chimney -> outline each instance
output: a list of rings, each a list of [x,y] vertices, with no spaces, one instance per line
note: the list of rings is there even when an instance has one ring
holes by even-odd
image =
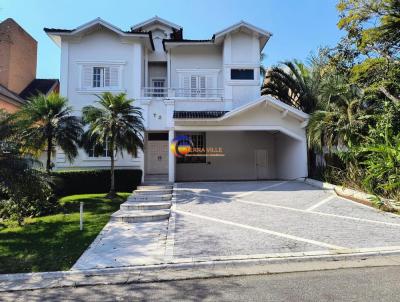
[[[37,50],[37,41],[30,36],[27,32],[12,19],[9,18],[0,23],[0,84],[1,84],[10,90],[18,94],[33,80],[36,78]]]

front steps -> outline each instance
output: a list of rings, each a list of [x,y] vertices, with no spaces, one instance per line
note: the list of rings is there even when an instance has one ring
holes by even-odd
[[[171,194],[159,195],[136,195],[132,194],[134,195],[129,196],[127,201],[129,202],[148,201],[167,201],[172,199],[172,195]]]
[[[146,202],[126,202],[122,204],[121,203],[120,209],[124,211],[139,210],[152,210],[169,209],[171,206],[171,201],[148,201]]]
[[[151,174],[149,175],[145,175],[144,178],[144,184],[154,184],[165,185],[169,184],[168,175],[166,174]]]
[[[116,221],[130,223],[140,222],[159,221],[169,219],[173,186],[169,184],[164,185],[160,184],[155,185],[151,185],[143,185],[138,187],[128,199],[126,202],[120,205],[120,210],[111,215],[111,220]]]
[[[167,210],[138,210],[130,211],[120,210],[112,214],[112,220],[115,221],[130,223],[141,222],[159,221],[161,220],[168,219],[170,215],[170,211],[169,209]]]

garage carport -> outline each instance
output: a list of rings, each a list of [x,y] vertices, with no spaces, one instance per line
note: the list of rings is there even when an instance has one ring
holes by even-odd
[[[194,161],[177,159],[175,163],[175,181],[245,180],[274,179],[294,179],[307,176],[307,151],[305,127],[308,119],[308,115],[296,109],[270,97],[264,96],[259,100],[229,112],[222,112],[218,118],[181,118],[175,119],[175,135],[186,135],[194,138],[195,144],[200,136],[201,146],[213,150],[217,149],[222,150],[223,156],[217,156],[211,152],[201,160]]]

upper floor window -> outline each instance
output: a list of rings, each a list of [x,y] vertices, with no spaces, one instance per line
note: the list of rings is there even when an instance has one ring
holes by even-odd
[[[93,67],[93,83],[92,87],[109,87],[110,85],[110,67]]]
[[[231,69],[231,80],[254,80],[254,69]]]
[[[111,65],[101,64],[97,65],[91,64],[85,64],[80,67],[81,74],[80,77],[81,79],[80,88],[84,90],[86,89],[105,90],[117,90],[121,88],[121,71],[122,69],[120,65]]]
[[[219,97],[220,91],[217,87],[218,70],[177,70],[179,77],[179,87],[176,91],[176,97],[189,97],[198,98],[215,97]]]

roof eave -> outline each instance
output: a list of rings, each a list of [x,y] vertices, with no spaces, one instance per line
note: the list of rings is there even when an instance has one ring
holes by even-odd
[[[164,19],[157,16],[154,17],[149,19],[134,25],[133,25],[130,27],[132,31],[138,29],[154,22],[158,22],[162,24],[166,25],[174,29],[180,30],[182,27],[176,24]]]

